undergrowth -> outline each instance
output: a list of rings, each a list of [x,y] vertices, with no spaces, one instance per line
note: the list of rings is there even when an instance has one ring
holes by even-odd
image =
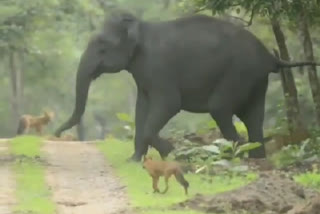
[[[320,137],[312,139],[307,139],[297,145],[289,145],[285,147],[284,147],[279,151],[273,154],[270,158],[270,159],[277,168],[282,168],[297,164],[305,163],[309,162],[318,161],[320,160]]]
[[[152,179],[142,167],[142,163],[127,162],[127,159],[132,155],[133,149],[133,142],[125,142],[109,137],[103,142],[97,144],[98,148],[102,151],[108,161],[114,169],[116,174],[120,177],[122,181],[127,187],[128,194],[132,205],[140,210],[142,208],[142,213],[155,214],[162,212],[170,214],[186,213],[193,214],[200,213],[189,210],[191,212],[170,210],[169,207],[174,204],[185,200],[192,197],[197,193],[204,194],[214,194],[234,189],[242,186],[256,179],[256,174],[249,173],[245,176],[232,176],[228,177],[222,176],[216,176],[208,177],[208,175],[190,174],[186,174],[185,178],[190,182],[189,195],[185,197],[183,189],[172,177],[169,182],[169,191],[165,194],[154,194],[152,187]],[[152,149],[147,153],[155,159],[161,159],[155,150]],[[160,190],[163,190],[164,186],[163,178],[161,178],[159,184]],[[172,157],[167,158],[172,160]]]
[[[295,176],[294,175],[294,180],[299,183],[305,186],[316,189],[316,190],[320,191],[320,173],[316,167],[314,167],[314,169],[310,172],[305,173]]]

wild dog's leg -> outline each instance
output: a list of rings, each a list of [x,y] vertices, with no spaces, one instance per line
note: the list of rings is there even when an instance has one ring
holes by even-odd
[[[166,172],[164,176],[165,180],[165,188],[162,193],[164,194],[165,193],[168,191],[169,185],[168,186],[169,179],[171,176],[172,175],[168,172]]]
[[[159,193],[160,192],[158,186],[159,177],[157,176],[152,176],[153,184],[154,193]]]
[[[42,126],[40,125],[36,125],[35,128],[38,135],[41,136],[42,130]]]
[[[28,122],[25,122],[25,127],[24,134],[29,134],[30,130],[30,126]]]

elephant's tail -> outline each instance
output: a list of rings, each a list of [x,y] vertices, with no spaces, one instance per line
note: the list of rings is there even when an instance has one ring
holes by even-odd
[[[263,142],[267,142],[271,140],[272,140],[273,136],[267,136],[269,137],[265,137],[263,140]]]
[[[278,59],[278,63],[277,61],[278,68],[289,68],[293,67],[308,66],[320,66],[320,64],[316,62],[290,62]]]
[[[301,67],[302,66],[320,66],[320,63],[308,61],[300,62],[291,62],[283,60],[280,59],[280,57],[279,52],[275,49],[273,49],[274,55],[275,55],[276,65],[276,70],[275,68],[273,72],[278,73],[279,71],[279,69],[284,68]]]

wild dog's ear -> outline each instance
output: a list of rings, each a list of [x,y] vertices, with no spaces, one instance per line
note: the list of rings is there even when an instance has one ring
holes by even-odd
[[[55,113],[52,111],[50,113],[49,111],[49,116],[52,120],[55,116]]]
[[[50,115],[51,113],[51,111],[46,108],[45,109],[44,107],[43,112],[45,115]]]
[[[50,111],[46,109],[45,111],[44,109],[44,115],[50,118],[51,119],[53,119],[55,115],[56,114],[52,111]]]
[[[152,160],[152,157],[149,156],[149,157],[145,155],[144,156],[143,162],[144,160],[144,162],[148,160]]]

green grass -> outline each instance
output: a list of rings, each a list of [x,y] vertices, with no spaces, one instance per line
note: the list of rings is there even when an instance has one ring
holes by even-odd
[[[320,191],[320,173],[315,171],[316,172],[309,172],[298,175],[294,177],[294,180],[299,183],[305,186],[316,189],[316,190]]]
[[[16,189],[15,193],[17,204],[14,208],[14,212],[19,213],[42,214],[54,214],[56,210],[55,204],[51,199],[51,192],[46,184],[45,177],[44,168],[41,163],[40,163],[33,158],[40,156],[40,150],[42,143],[42,139],[37,137],[31,136],[21,136],[23,137],[18,137],[12,140],[10,144],[10,150],[11,154],[16,155],[22,155],[27,157],[16,161],[12,168],[14,172],[16,181]]]
[[[152,183],[151,178],[143,168],[141,164],[129,162],[125,161],[132,155],[133,150],[133,146],[132,142],[123,142],[109,137],[106,142],[98,143],[97,146],[102,151],[109,163],[111,163],[116,173],[127,187],[129,197],[133,206],[139,208],[143,208],[146,214],[153,214],[164,213],[163,209],[171,205],[185,200],[193,196],[198,193],[205,194],[213,194],[230,190],[240,187],[255,179],[257,175],[249,174],[247,178],[239,177],[234,177],[228,178],[221,176],[212,177],[212,182],[210,183],[203,180],[206,176],[202,175],[188,174],[184,175],[190,184],[189,191],[189,196],[185,196],[182,186],[179,185],[174,178],[171,178],[169,182],[169,191],[165,194],[153,194]],[[165,213],[172,214],[178,214],[183,213],[196,214],[200,212],[188,211],[176,211],[166,210]],[[158,153],[154,150],[150,150],[149,155],[159,159]],[[160,183],[160,190],[164,189],[164,182],[162,177],[159,183]]]
[[[40,150],[42,143],[43,142],[41,138],[34,136],[20,136],[22,137],[17,137],[13,139],[10,143],[10,149],[12,154],[17,155],[24,155],[31,158],[35,157],[40,155]]]

